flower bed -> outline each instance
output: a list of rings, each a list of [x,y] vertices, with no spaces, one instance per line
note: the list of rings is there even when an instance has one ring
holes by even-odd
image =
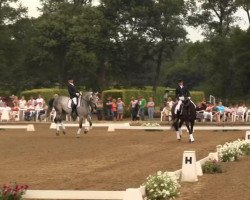
[[[3,185],[0,189],[0,200],[21,200],[22,198],[22,196],[28,188],[28,186],[26,185],[19,185],[15,184],[13,185]]]
[[[180,193],[179,188],[180,190],[180,185],[177,180],[176,178],[172,177],[169,176],[167,172],[163,172],[159,171],[157,173],[148,177],[146,182],[143,184],[146,188],[146,200],[165,200],[172,199],[178,196]]]

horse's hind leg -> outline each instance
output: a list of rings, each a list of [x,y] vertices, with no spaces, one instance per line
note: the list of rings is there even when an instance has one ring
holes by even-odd
[[[66,131],[65,126],[63,122],[62,120],[61,123],[60,122],[62,130],[64,135],[66,135]]]
[[[59,136],[60,127],[59,122],[56,122],[56,135]]]

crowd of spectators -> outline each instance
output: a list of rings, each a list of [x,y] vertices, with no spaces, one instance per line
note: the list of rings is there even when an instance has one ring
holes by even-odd
[[[131,97],[128,106],[123,102],[122,98],[113,98],[109,96],[104,103],[100,97],[97,103],[96,115],[98,120],[118,121],[122,121],[124,117],[125,112],[129,112],[132,121],[142,120],[141,121],[147,120],[151,121],[155,119],[156,113],[160,112],[156,109],[156,105],[152,96],[147,99],[145,99],[142,95],[137,98]],[[19,98],[17,96],[13,95],[7,98],[0,98],[0,115],[5,110],[9,112],[9,119],[15,121],[20,120],[24,120],[28,121],[33,120],[41,120],[41,115],[45,114],[47,107],[46,102],[40,94],[35,98],[31,95],[28,100],[23,96]],[[197,115],[198,120],[203,121],[213,121],[217,122],[228,121],[234,121],[238,118],[239,119],[246,119],[248,109],[244,103],[225,106],[222,101],[215,103],[207,102],[204,97],[201,102],[197,103],[196,107]],[[161,118],[162,121],[171,121],[171,110],[175,102],[174,102],[170,96],[164,102],[163,106],[160,108]]]
[[[47,106],[45,101],[41,95],[39,94],[37,98],[34,98],[32,95],[27,101],[24,96],[18,98],[18,96],[13,95],[9,97],[0,97],[0,116],[3,112],[8,111],[9,119],[10,121],[27,120],[25,121],[36,120],[41,120],[40,116],[46,112]]]

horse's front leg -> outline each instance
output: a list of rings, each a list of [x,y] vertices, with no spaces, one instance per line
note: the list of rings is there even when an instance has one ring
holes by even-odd
[[[180,128],[178,127],[181,127],[181,120],[180,122],[178,118],[175,122],[175,127],[177,140],[180,142],[181,138]]]
[[[92,129],[92,119],[90,113],[87,117],[87,121],[89,122],[89,129]]]
[[[181,119],[179,123],[178,128],[180,139],[182,135],[182,129],[181,128],[184,122],[182,119]]]
[[[193,132],[192,121],[191,123],[191,127],[188,121],[185,122],[185,123],[189,133],[189,142],[194,142]]]
[[[80,137],[81,129],[82,129],[83,117],[79,117],[79,127],[77,132],[77,136],[75,137]]]

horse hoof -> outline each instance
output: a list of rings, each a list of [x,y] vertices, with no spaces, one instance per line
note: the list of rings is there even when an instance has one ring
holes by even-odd
[[[56,132],[56,136],[59,136],[59,132]]]
[[[66,133],[67,132],[63,131],[63,134],[66,135]]]
[[[189,139],[189,143],[194,143],[194,140]]]
[[[87,134],[89,132],[86,130],[84,130],[84,134]]]
[[[182,141],[180,140],[182,139],[178,139],[178,142]]]
[[[76,138],[80,138],[80,135],[76,135]]]

